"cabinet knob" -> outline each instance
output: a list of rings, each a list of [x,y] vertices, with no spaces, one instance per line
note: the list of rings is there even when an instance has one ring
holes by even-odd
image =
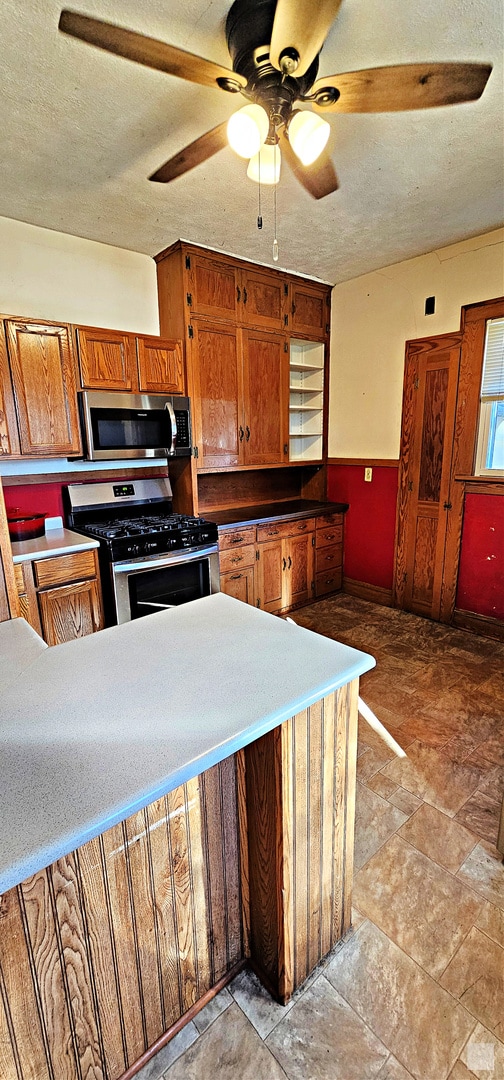
[[[246,435],[246,441],[248,442],[250,439],[250,429],[248,425],[247,425],[245,429]]]
[[[239,431],[239,438],[240,442],[242,442],[244,437],[244,431],[242,426],[240,424]]]
[[[283,566],[282,568],[284,572],[286,569],[286,560],[284,557],[282,561],[283,562]]]
[[[292,559],[289,555],[288,560],[288,569],[290,569],[292,565]]]

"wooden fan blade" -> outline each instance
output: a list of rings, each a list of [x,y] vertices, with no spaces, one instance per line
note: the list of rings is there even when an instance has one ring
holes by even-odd
[[[311,0],[278,0],[274,20],[270,48],[270,61],[277,69],[281,70],[280,55],[286,49],[295,49],[300,58],[298,66],[292,73],[296,78],[303,75],[308,69],[322,47],[343,0],[319,0],[315,3]]]
[[[484,89],[492,68],[490,64],[472,63],[417,63],[376,68],[317,79],[310,94],[321,93],[327,86],[336,88],[340,95],[337,101],[324,105],[313,102],[313,108],[322,113],[331,112],[383,112],[409,110],[434,107],[474,100],[480,97]]]
[[[149,177],[150,181],[166,183],[189,171],[212,156],[227,145],[227,121],[205,133],[165,163],[153,174]]]
[[[191,82],[214,87],[218,85],[217,79],[230,80],[235,84],[237,89],[246,86],[247,80],[233,71],[188,52],[133,31],[68,10],[62,10],[59,22],[59,29],[64,33],[107,51]]]
[[[329,154],[325,150],[311,166],[304,166],[293,151],[285,131],[281,138],[281,151],[287,163],[300,183],[311,196],[318,200],[328,195],[339,188],[337,176]]]

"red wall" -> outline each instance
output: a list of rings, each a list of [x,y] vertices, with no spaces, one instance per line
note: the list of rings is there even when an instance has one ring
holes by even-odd
[[[345,518],[344,573],[349,578],[386,589],[392,589],[393,579],[394,550],[398,467],[373,466],[372,482],[364,482],[364,465],[330,465],[328,469],[328,497],[333,500],[347,502],[351,505]]]
[[[497,495],[467,494],[465,498],[463,528],[456,605],[460,609],[503,620],[504,616],[504,497]]]
[[[7,486],[4,481],[4,497],[7,510],[18,508],[25,512],[33,512],[38,511],[50,517],[64,516],[61,483],[44,483],[33,485],[23,485]]]

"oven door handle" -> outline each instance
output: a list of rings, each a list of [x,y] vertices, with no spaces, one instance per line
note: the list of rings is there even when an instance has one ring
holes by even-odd
[[[177,430],[175,414],[172,403],[168,401],[165,404],[165,409],[167,410],[170,417],[171,425],[171,435],[172,433],[171,445],[169,449],[167,447],[167,456],[174,456],[176,451]]]
[[[112,570],[114,577],[121,574],[140,573],[154,569],[167,567],[185,562],[196,561],[218,552],[218,545],[214,544],[206,547],[178,549],[175,553],[153,555],[127,562],[117,562],[112,564]]]
[[[164,610],[169,609],[173,609],[178,605],[170,604],[166,604],[158,602],[152,601],[142,601],[138,600],[136,601],[138,608],[143,606],[151,608],[155,608]]]

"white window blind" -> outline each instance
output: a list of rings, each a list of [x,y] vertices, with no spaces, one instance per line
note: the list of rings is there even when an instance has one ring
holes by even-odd
[[[482,402],[490,400],[504,400],[504,318],[488,320],[487,324],[481,394]]]

